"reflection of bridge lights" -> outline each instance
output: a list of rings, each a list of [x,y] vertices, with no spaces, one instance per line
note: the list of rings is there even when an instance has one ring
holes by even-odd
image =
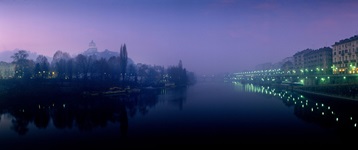
[[[327,105],[327,106],[323,103],[319,104],[318,102],[310,101],[310,104],[308,99],[305,100],[303,95],[296,95],[291,93],[291,92],[284,90],[277,90],[271,87],[261,86],[254,86],[253,84],[245,85],[238,83],[240,85],[245,88],[239,88],[248,92],[252,92],[259,93],[268,94],[276,96],[277,95],[283,102],[286,101],[290,104],[294,104],[296,108],[301,106],[302,109],[305,110],[305,108],[309,109],[309,104],[314,107],[310,107],[311,112],[314,114],[311,115],[315,115],[323,117],[329,117],[329,119],[334,119],[337,124],[341,122],[333,110],[331,112],[327,110],[331,110],[331,107]],[[347,120],[348,118],[351,120],[350,125],[356,127],[357,125],[357,120],[353,120],[353,116],[347,116]],[[317,115],[314,111],[314,109],[321,110],[317,112]],[[327,112],[328,116],[326,114],[326,110]],[[343,123],[344,121],[346,119],[343,119]],[[328,115],[330,114],[332,114],[333,115]]]

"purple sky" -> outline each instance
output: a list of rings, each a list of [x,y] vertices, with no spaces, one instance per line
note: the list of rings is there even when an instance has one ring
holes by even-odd
[[[63,0],[59,1],[51,0],[0,0],[0,51],[8,50],[23,49],[52,57],[56,50],[60,50],[75,55],[87,49],[90,41],[94,40],[99,50],[108,49],[114,51],[119,51],[121,44],[126,43],[129,57],[137,63],[168,66],[169,65],[177,65],[180,59],[183,61],[183,66],[199,75],[241,71],[262,63],[271,62],[275,63],[286,57],[291,56],[296,52],[308,48],[315,49],[326,46],[331,46],[335,42],[358,34],[358,1],[333,0],[264,0],[260,1],[250,0]]]

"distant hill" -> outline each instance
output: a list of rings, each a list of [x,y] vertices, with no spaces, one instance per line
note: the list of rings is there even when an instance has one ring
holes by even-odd
[[[88,56],[93,56],[93,55],[97,57],[98,58],[104,58],[108,60],[110,57],[115,56],[119,56],[119,53],[117,52],[111,51],[107,49],[101,52],[98,52],[97,49],[90,49],[92,48],[88,49],[81,54]]]
[[[82,53],[83,55],[88,56],[94,56],[92,55],[96,56],[97,59],[104,58],[107,60],[111,57],[114,56],[119,56],[119,52],[109,51],[111,50],[105,49],[104,51],[100,52],[98,52],[96,48],[90,48],[88,49]],[[130,58],[128,58],[128,64],[134,64],[134,61]]]
[[[16,50],[12,50],[0,51],[0,61],[8,62],[9,63],[13,61],[14,60],[10,57],[13,56],[17,51],[18,53],[19,49],[14,49]],[[25,50],[28,52],[29,56],[28,58],[32,60],[36,60],[36,59],[38,56],[38,54],[34,52],[29,51]],[[51,58],[48,57],[49,61]]]

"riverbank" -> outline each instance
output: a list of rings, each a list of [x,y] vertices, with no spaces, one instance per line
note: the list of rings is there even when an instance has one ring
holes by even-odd
[[[278,89],[291,91],[307,95],[313,96],[317,96],[325,98],[334,99],[345,100],[349,101],[358,102],[358,85],[356,84],[329,84],[325,85],[305,86],[296,85],[280,84],[272,84],[268,85],[261,85],[264,86],[270,86],[274,87]]]
[[[323,93],[322,93],[307,91],[302,90],[298,89],[294,89],[294,91],[299,93],[308,95],[317,96],[325,97],[330,98],[340,99],[345,100],[354,101],[358,102],[358,98],[353,98],[336,95]]]
[[[353,101],[358,102],[358,85],[352,84],[341,84],[339,85],[328,85],[308,86],[294,86],[292,87],[292,91],[294,91],[300,93],[311,95],[314,95],[329,98],[333,98],[337,99]]]

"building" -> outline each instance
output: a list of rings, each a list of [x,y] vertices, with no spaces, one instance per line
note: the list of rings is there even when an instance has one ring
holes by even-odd
[[[96,45],[93,40],[89,43],[89,47],[83,54],[88,56],[95,55],[97,52],[98,54],[98,51]]]
[[[280,68],[284,73],[290,72],[289,71],[294,69],[294,63],[293,65],[294,60],[293,57],[288,57],[284,59],[280,62],[282,63],[278,63],[281,65]]]
[[[297,70],[301,70],[305,68],[304,63],[304,56],[305,54],[310,52],[314,50],[311,49],[307,49],[300,51],[294,54],[293,56],[294,62],[293,61],[294,69]]]
[[[314,50],[304,54],[304,70],[306,74],[306,72],[309,74],[330,74],[332,73],[331,69],[332,65],[332,48],[328,47],[324,47],[317,50]]]
[[[15,64],[11,63],[9,63],[1,61],[0,64],[0,79],[6,79],[13,78],[15,74]]]
[[[358,51],[358,34],[354,36],[346,39],[341,40],[333,45],[332,44],[333,50],[333,66],[332,66],[334,75],[335,74],[356,74],[358,73],[358,69],[357,67],[358,63],[357,59]]]

